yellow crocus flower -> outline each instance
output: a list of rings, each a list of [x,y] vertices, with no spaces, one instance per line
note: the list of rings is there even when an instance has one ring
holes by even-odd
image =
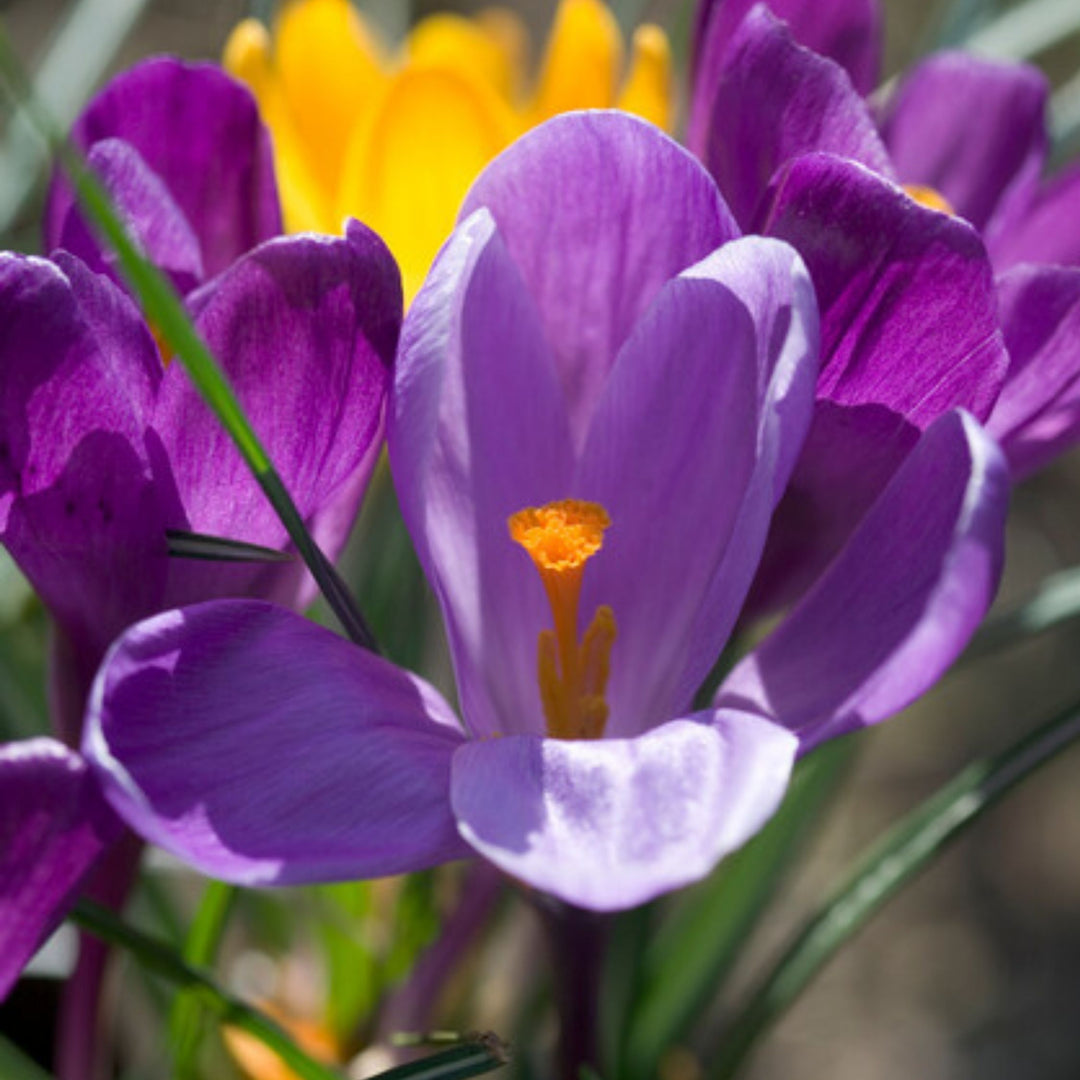
[[[361,219],[384,237],[401,266],[407,300],[416,293],[442,241],[450,233],[465,192],[484,165],[523,131],[560,111],[592,107],[621,107],[670,129],[673,109],[668,42],[662,30],[649,24],[636,30],[624,78],[622,37],[613,15],[602,0],[561,0],[542,63],[530,89],[525,76],[526,32],[518,17],[505,8],[491,8],[472,18],[447,13],[430,16],[416,25],[396,57],[389,54],[347,0],[287,0],[271,34],[257,20],[245,20],[233,30],[224,53],[224,66],[251,87],[271,133],[286,226],[290,231],[313,230],[336,233],[346,214]]]

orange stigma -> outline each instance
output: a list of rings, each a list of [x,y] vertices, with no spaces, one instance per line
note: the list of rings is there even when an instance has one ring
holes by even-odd
[[[538,508],[526,508],[510,516],[508,523],[511,538],[528,552],[540,574],[554,616],[554,630],[541,630],[538,640],[538,682],[549,735],[556,738],[599,738],[603,733],[608,714],[605,692],[610,666],[610,653],[617,633],[614,616],[609,606],[600,605],[580,642],[577,627],[581,584],[586,562],[602,548],[604,531],[611,525],[607,512],[598,503],[569,499],[550,503]]]
[[[950,202],[939,192],[934,187],[912,184],[903,185],[903,189],[907,195],[920,204],[931,209],[950,215],[955,216],[955,211]]]

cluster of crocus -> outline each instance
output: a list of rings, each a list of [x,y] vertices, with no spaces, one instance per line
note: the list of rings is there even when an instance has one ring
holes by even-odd
[[[951,54],[931,58],[913,72],[877,115],[862,95],[877,79],[880,19],[873,4],[815,5],[789,0],[776,6],[790,25],[778,21],[763,5],[721,2],[703,4],[688,140],[723,191],[743,227],[788,239],[805,258],[822,308],[825,359],[813,431],[781,508],[754,594],[756,610],[777,606],[800,590],[832,555],[925,427],[944,407],[967,406],[1002,443],[1015,477],[1025,475],[1073,442],[1080,433],[1077,380],[1080,375],[1080,270],[1054,265],[1013,265],[1018,257],[1053,262],[1067,255],[1069,227],[1055,249],[1041,241],[1043,206],[1063,204],[1076,181],[1070,173],[1046,189],[1038,182],[1045,155],[1045,81],[1030,69]],[[973,99],[991,112],[986,123],[967,122]],[[877,353],[876,378],[865,369],[865,356]],[[922,294],[917,307],[897,299],[914,292]],[[828,56],[796,43],[795,34]]]
[[[715,177],[744,227],[759,228],[771,221],[787,187],[821,184],[815,176],[829,158],[845,160],[847,191],[871,184],[865,173],[903,187],[915,201],[965,222],[978,232],[996,276],[997,306],[1011,365],[988,427],[1001,442],[1015,476],[1030,474],[1080,437],[1080,208],[1080,166],[1074,166],[1047,183],[1046,80],[1036,69],[953,52],[933,55],[914,68],[884,100],[873,104],[863,99],[878,77],[880,18],[873,3],[823,5],[793,0],[769,6],[789,24],[779,23],[764,6],[715,0],[699,8],[700,43],[688,140]],[[850,199],[851,232],[864,228]]]
[[[212,875],[252,885],[388,875],[477,852],[524,883],[596,911],[625,908],[698,878],[758,829],[777,806],[798,752],[896,712],[934,681],[962,648],[990,602],[999,573],[1008,473],[999,451],[968,414],[946,411],[927,428],[825,574],[772,635],[737,665],[706,708],[694,711],[693,695],[732,631],[814,413],[819,368],[818,311],[804,263],[785,242],[741,235],[717,188],[693,157],[652,126],[621,113],[595,112],[553,119],[519,140],[484,171],[467,198],[460,221],[405,318],[392,391],[388,443],[402,510],[447,622],[461,702],[460,719],[433,687],[279,608],[257,601],[213,601],[162,614],[131,628],[114,647],[95,684],[84,748],[114,807],[143,834]]]
[[[217,596],[260,596],[301,608],[313,595],[299,563],[224,564],[170,559],[166,533],[185,530],[282,549],[288,536],[256,482],[179,365],[171,361],[117,278],[62,181],[54,183],[45,224],[50,259],[0,255],[3,393],[0,397],[0,537],[38,591],[55,619],[54,708],[61,743],[47,738],[0,748],[0,992],[67,908],[69,896],[120,830],[73,746],[78,744],[86,698],[95,671],[112,639],[133,621],[174,605]],[[218,357],[312,531],[330,554],[340,552],[382,442],[386,393],[403,307],[397,269],[380,239],[354,221],[343,238],[283,237],[267,136],[248,91],[211,66],[156,59],[118,78],[91,103],[74,133],[143,248],[185,294],[194,324]]]
[[[1073,196],[1075,174],[1042,186],[1044,89],[1029,72],[950,57],[927,62],[878,113],[862,98],[878,79],[880,17],[871,2],[773,3],[809,51],[766,11],[741,0],[702,3],[687,149],[627,112],[565,110],[618,103],[664,124],[670,117],[665,40],[646,27],[621,92],[618,29],[598,0],[564,0],[534,92],[520,84],[521,29],[504,11],[421,22],[392,65],[344,0],[293,0],[271,36],[251,22],[234,32],[225,62],[254,89],[274,150],[246,91],[216,70],[156,60],[119,79],[93,103],[74,132],[144,250],[173,278],[325,551],[338,553],[386,429],[404,519],[446,619],[460,698],[460,714],[428,683],[294,615],[311,594],[296,565],[191,565],[167,557],[166,532],[180,528],[282,549],[287,537],[226,438],[138,312],[62,182],[53,187],[46,221],[50,261],[6,255],[0,265],[3,348],[1,536],[49,605],[58,626],[57,684],[66,739],[74,744],[89,691],[82,755],[50,739],[0,749],[0,992],[5,988],[119,828],[116,817],[211,875],[251,885],[373,877],[478,854],[523,883],[594,911],[626,908],[701,877],[773,814],[800,752],[898,712],[936,680],[967,642],[997,587],[1008,483],[1076,437],[1080,270],[1041,264],[1074,259],[1072,233],[1046,224]],[[786,619],[729,673],[708,705],[694,707],[699,687],[741,620],[786,604]],[[399,274],[379,238],[353,221],[343,237],[280,236],[279,183],[288,228],[329,228],[351,211],[387,238],[413,301],[402,328]],[[981,134],[936,104],[944,86],[954,99],[989,101],[1004,122]]]
[[[561,0],[542,65],[532,87],[525,78],[526,29],[511,10],[491,7],[473,18],[441,13],[419,21],[396,56],[391,56],[347,0],[290,0],[282,9],[271,38],[262,24],[250,19],[237,26],[225,49],[224,65],[252,88],[272,133],[287,227],[336,231],[343,216],[352,215],[374,228],[387,242],[401,266],[406,298],[413,297],[452,226],[463,197],[480,169],[519,134],[552,115],[574,109],[619,106],[666,127],[672,120],[668,41],[658,26],[642,26],[634,37],[632,62],[622,78],[623,41],[614,17],[602,0]]]

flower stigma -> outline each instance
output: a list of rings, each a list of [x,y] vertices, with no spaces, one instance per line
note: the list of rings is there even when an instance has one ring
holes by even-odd
[[[578,613],[581,585],[586,562],[602,548],[604,531],[610,526],[610,517],[601,505],[583,500],[568,499],[520,510],[508,518],[510,537],[528,552],[541,577],[553,615],[554,630],[541,630],[538,637],[538,683],[549,736],[566,739],[599,738],[604,731],[609,710],[605,695],[610,668],[610,654],[617,633],[613,610],[605,604],[598,607],[580,642],[578,636]]]
[[[921,205],[955,217],[955,211],[949,200],[933,187],[915,184],[904,184],[903,189],[908,196]]]

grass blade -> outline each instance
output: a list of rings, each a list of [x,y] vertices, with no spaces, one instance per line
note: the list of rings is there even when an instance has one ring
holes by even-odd
[[[229,915],[238,894],[236,887],[220,882],[212,881],[207,884],[201,903],[189,930],[183,953],[185,962],[196,968],[211,968],[217,953]],[[182,991],[175,997],[169,1020],[170,1038],[173,1047],[174,1075],[177,1080],[184,1080],[195,1075],[195,1057],[197,1053],[204,1008],[196,994]]]
[[[811,833],[852,762],[857,740],[843,739],[827,743],[800,763],[782,807],[765,828],[741,850],[728,858],[710,879],[690,891],[648,946],[640,985],[647,988],[628,1024],[620,1074],[635,1080],[646,1080],[656,1075],[663,1051],[685,1035],[718,990],[792,862]]]
[[[735,1075],[763,1033],[780,1017],[831,958],[892,896],[912,880],[952,841],[1006,793],[1080,738],[1080,703],[1076,704],[1001,754],[972,764],[894,827],[858,862],[847,880],[808,921],[752,995],[724,1035],[708,1074],[711,1080],[727,1080]]]
[[[369,1080],[465,1080],[470,1077],[482,1075],[509,1063],[509,1049],[493,1032],[465,1036],[459,1044],[437,1054],[380,1073]]]
[[[275,1021],[219,987],[209,976],[186,963],[171,948],[126,924],[110,911],[85,899],[78,902],[70,917],[81,929],[132,954],[143,966],[197,997],[199,1001],[220,1023],[240,1029],[257,1039],[271,1050],[302,1080],[342,1080],[341,1074],[317,1062],[298,1047]]]

